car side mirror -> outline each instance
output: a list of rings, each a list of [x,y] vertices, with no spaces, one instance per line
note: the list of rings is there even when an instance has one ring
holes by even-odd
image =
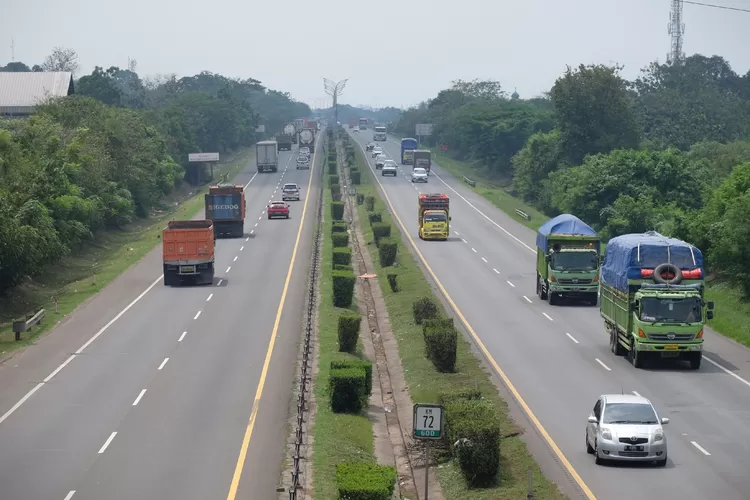
[[[669,418],[663,417],[665,418],[661,418],[661,423],[662,425],[666,425],[669,424],[670,420]]]
[[[714,318],[714,314],[713,311],[710,310],[706,312],[706,317],[708,320],[712,320]]]
[[[588,424],[589,423],[595,424],[598,423],[598,419],[594,415],[590,415],[587,420]]]

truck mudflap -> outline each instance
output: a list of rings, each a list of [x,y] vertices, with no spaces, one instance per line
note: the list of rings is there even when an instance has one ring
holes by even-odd
[[[163,264],[164,286],[180,286],[185,284],[204,285],[213,283],[214,275],[214,261],[209,262],[191,263],[172,263],[168,262]]]

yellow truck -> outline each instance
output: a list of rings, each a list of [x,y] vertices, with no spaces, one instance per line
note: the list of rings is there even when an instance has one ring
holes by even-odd
[[[432,194],[419,194],[418,204],[418,236],[424,240],[447,240],[449,235],[449,222],[451,219],[449,215],[449,197],[445,194],[436,193]]]

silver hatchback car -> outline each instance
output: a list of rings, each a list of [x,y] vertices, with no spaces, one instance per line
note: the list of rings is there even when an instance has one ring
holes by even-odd
[[[589,454],[595,455],[596,463],[599,465],[606,461],[655,462],[659,466],[665,466],[667,461],[667,439],[662,426],[669,423],[669,418],[659,418],[655,409],[649,400],[641,396],[622,394],[607,394],[599,397],[587,422],[586,431],[586,449]]]

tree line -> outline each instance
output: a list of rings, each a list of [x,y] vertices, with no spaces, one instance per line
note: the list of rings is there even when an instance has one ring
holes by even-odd
[[[434,123],[433,145],[448,145],[449,153],[458,159],[474,161],[477,169],[549,216],[570,212],[587,221],[607,238],[626,233],[653,230],[692,242],[705,252],[711,273],[740,287],[750,298],[750,169],[750,72],[739,76],[722,57],[694,55],[675,65],[652,63],[633,82],[622,78],[619,66],[592,65],[569,68],[541,98],[522,99],[515,93],[509,97],[496,81],[454,81],[451,88],[441,91],[436,97],[405,112],[396,126],[396,132],[413,137],[415,123]]]
[[[206,72],[180,79],[173,75],[148,79],[140,78],[133,63],[128,69],[98,67],[75,81],[76,95],[44,102],[26,119],[0,120],[0,294],[16,285],[26,276],[32,276],[95,237],[98,230],[123,227],[137,218],[146,218],[162,197],[171,193],[183,182],[200,182],[201,177],[188,162],[188,154],[195,152],[227,152],[251,145],[260,139],[255,130],[261,122],[269,133],[281,130],[283,124],[312,113],[307,105],[294,101],[289,94],[265,88],[259,81],[251,79],[240,80]],[[77,71],[77,55],[70,49],[57,48],[41,65],[28,66],[18,62],[0,66],[0,71]]]

